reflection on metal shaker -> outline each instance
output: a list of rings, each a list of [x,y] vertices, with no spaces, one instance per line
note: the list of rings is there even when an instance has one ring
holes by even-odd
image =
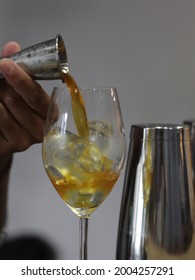
[[[195,171],[195,120],[184,120],[184,125],[188,125],[190,130],[191,145],[192,157],[192,161],[193,171]]]
[[[189,127],[184,125],[147,124],[145,125],[133,125],[131,129],[130,144],[129,148],[121,207],[118,232],[117,248],[116,259],[130,259],[134,260],[141,259],[195,259],[195,195],[193,181],[193,177]]]

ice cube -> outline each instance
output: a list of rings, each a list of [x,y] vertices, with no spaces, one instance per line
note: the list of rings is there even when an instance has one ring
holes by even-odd
[[[74,165],[75,167],[85,171],[90,172],[100,171],[102,167],[103,161],[102,155],[98,148],[87,140],[80,139],[80,140],[75,143],[75,153],[76,155]]]
[[[91,202],[95,205],[99,205],[102,200],[103,202],[104,194],[102,192],[98,191],[96,192],[95,192],[91,200]]]
[[[75,156],[75,152],[73,148],[73,143],[77,142],[79,138],[78,136],[68,131],[64,132],[66,133],[60,132],[59,128],[56,128],[56,129],[49,133],[44,141],[44,145],[45,147],[44,152],[45,158],[47,158],[48,165],[56,166],[60,169],[65,167],[72,163],[73,160]]]
[[[107,122],[99,121],[90,121],[88,124],[89,129],[89,133],[90,141],[97,146],[100,150],[100,151],[106,155],[108,155],[109,151],[108,150],[110,146],[112,143],[113,132],[113,128],[111,124]]]
[[[52,166],[48,166],[46,169],[48,174],[50,175],[48,176],[55,180],[59,180],[63,179],[63,176],[58,169]]]

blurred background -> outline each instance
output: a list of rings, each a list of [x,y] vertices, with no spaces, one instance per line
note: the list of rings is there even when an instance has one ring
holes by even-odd
[[[81,0],[36,1],[16,0],[0,0],[0,49],[8,41],[13,40],[18,41],[22,48],[53,38],[59,33],[64,39],[69,60],[70,70],[79,86],[115,86],[118,91],[124,123],[128,145],[130,128],[132,124],[150,122],[181,123],[186,119],[195,118],[195,1],[191,0],[119,0]],[[78,236],[78,219],[64,203],[52,186],[44,170],[41,155],[41,145],[33,145],[28,151],[15,155],[10,181],[8,217],[6,228],[10,238],[16,238],[22,235],[34,235],[44,239],[56,250],[56,259],[78,259]],[[89,224],[89,259],[115,259],[118,221],[124,176],[124,171],[112,193],[91,217]],[[49,94],[54,86],[61,84],[60,81],[40,82]]]

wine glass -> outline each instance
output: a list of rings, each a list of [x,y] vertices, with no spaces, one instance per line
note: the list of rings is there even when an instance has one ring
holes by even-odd
[[[126,150],[125,134],[122,119],[120,107],[116,89],[112,87],[108,88],[85,88],[79,89],[75,96],[70,93],[66,85],[54,88],[52,93],[50,106],[46,122],[43,144],[42,149],[43,161],[46,172],[57,192],[74,213],[79,217],[80,245],[80,259],[87,259],[87,244],[88,220],[91,215],[109,194],[120,175],[124,165]]]

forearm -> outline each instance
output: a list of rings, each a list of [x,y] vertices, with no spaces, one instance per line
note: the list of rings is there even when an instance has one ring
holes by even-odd
[[[8,189],[9,177],[11,166],[12,160],[12,156],[10,156],[5,158],[0,157],[0,231],[1,231],[5,223],[6,218],[7,206],[7,199]]]

